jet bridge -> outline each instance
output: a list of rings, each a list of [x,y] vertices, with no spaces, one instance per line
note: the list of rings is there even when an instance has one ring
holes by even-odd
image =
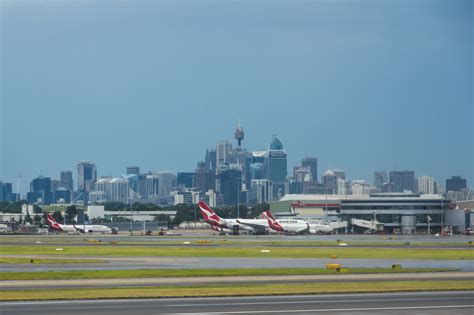
[[[371,221],[365,220],[352,218],[351,221],[351,225],[361,227],[366,229],[367,230],[363,233],[374,233],[378,232],[383,231],[384,227],[384,225],[378,221],[376,220],[369,220]]]

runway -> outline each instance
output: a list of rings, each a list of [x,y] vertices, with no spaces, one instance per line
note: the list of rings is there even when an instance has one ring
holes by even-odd
[[[64,264],[0,264],[0,272],[19,272],[52,271],[93,270],[119,270],[142,269],[210,269],[233,268],[325,268],[326,263],[339,263],[348,268],[391,268],[392,264],[400,264],[404,268],[443,268],[458,269],[464,271],[474,271],[474,264],[472,260],[415,260],[393,259],[340,259],[318,258],[247,258],[201,257],[100,257],[89,256],[76,258],[99,259],[108,261],[104,263]],[[23,257],[39,259],[46,258],[50,258],[50,256],[35,255],[4,255],[1,257]],[[72,256],[55,256],[55,258],[60,258],[75,259]]]
[[[207,285],[248,284],[288,283],[341,282],[389,281],[442,280],[470,280],[474,281],[474,273],[458,272],[441,272],[439,273],[420,273],[398,274],[344,274],[322,275],[282,275],[260,276],[229,276],[207,277],[172,277],[150,278],[130,278],[108,279],[72,279],[50,280],[5,280],[0,282],[0,290],[64,289],[83,288],[137,287],[150,286],[186,286]]]
[[[474,291],[446,292],[391,293],[387,294],[351,294],[329,295],[299,296],[247,297],[221,298],[192,298],[170,299],[118,300],[108,300],[28,302],[10,302],[0,303],[0,314],[5,315],[28,315],[65,314],[72,315],[87,314],[92,315],[96,314],[105,315],[140,314],[146,315],[157,314],[270,314],[358,314],[381,314],[390,315],[413,314],[429,314],[440,315],[450,313],[454,313],[458,315],[472,315],[474,310]]]

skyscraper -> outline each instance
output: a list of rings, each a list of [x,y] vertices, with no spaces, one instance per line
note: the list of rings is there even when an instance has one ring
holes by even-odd
[[[410,171],[407,170],[403,171],[393,171],[389,172],[389,179],[390,183],[393,183],[394,187],[394,192],[401,192],[408,191],[415,192],[415,182],[414,171]]]
[[[451,179],[447,179],[446,182],[446,192],[453,191],[460,191],[463,189],[467,188],[467,181],[460,176],[452,176]]]
[[[222,141],[217,144],[216,149],[216,156],[217,172],[219,172],[219,169],[222,165],[232,163],[229,159],[232,149],[232,145],[230,142],[226,141]]]
[[[196,169],[195,176],[194,180],[197,191],[202,192],[206,192],[209,190],[215,190],[215,173],[211,170],[210,170],[203,167]]]
[[[158,195],[161,199],[162,198],[170,197],[170,194],[173,189],[175,181],[176,181],[176,177],[173,173],[165,171],[161,171],[163,172],[158,172],[157,175],[159,183],[158,188]]]
[[[30,184],[30,191],[27,195],[28,202],[33,203],[39,202],[38,199],[41,199],[41,203],[47,205],[52,202],[51,179],[52,178],[40,176],[32,180]]]
[[[302,160],[302,167],[309,167],[310,171],[311,172],[313,181],[318,181],[318,169],[317,171],[318,162],[317,158],[313,157],[307,157]]]
[[[387,172],[382,170],[380,171],[375,171],[374,174],[374,186],[378,188],[381,188],[383,184],[388,182],[388,179]]]
[[[242,178],[242,172],[237,169],[227,169],[222,171],[219,175],[219,179],[220,187],[219,192],[223,194],[224,198],[224,203],[227,205],[237,205],[240,197]],[[241,203],[244,203],[244,200],[240,200]]]
[[[177,175],[177,184],[178,188],[190,188],[195,187],[195,183],[194,185],[195,179],[195,173],[193,172],[178,172]]]
[[[128,166],[126,169],[126,174],[129,175],[139,175],[140,173],[140,167],[138,166]]]
[[[250,184],[251,192],[250,203],[253,204],[270,203],[273,199],[273,185],[271,180],[263,179],[253,179],[255,180],[251,180],[251,186]]]
[[[205,164],[205,168],[214,172],[215,175],[217,165],[216,149],[208,149],[207,148],[204,162]]]
[[[154,196],[158,196],[159,190],[159,180],[158,175],[154,174],[148,174],[147,176],[146,174],[145,185],[145,191],[143,197],[145,198],[149,198]]]
[[[416,179],[417,193],[426,194],[434,194],[435,192],[435,183],[433,178],[431,177],[425,176],[421,176]]]
[[[78,190],[81,191],[89,192],[93,190],[94,184],[96,182],[97,178],[97,174],[96,165],[91,161],[82,161],[78,163]]]
[[[129,181],[125,178],[115,178],[110,181],[109,186],[110,184],[110,200],[124,203],[128,203],[129,199]]]
[[[329,194],[335,194],[337,189],[337,178],[338,178],[334,172],[334,171],[329,169],[325,172],[323,178],[322,176],[322,181],[323,183],[326,187],[326,193]]]
[[[2,183],[0,180],[0,201],[14,201],[14,195],[12,191],[12,183]]]
[[[287,175],[287,156],[286,152],[283,148],[283,145],[276,135],[274,135],[266,158],[266,165],[265,169],[267,173],[267,178],[273,182],[273,186],[274,192],[273,197],[278,198],[284,195],[285,189],[285,182]]]
[[[69,190],[69,191],[73,191],[74,189],[72,173],[72,171],[68,171],[64,170],[65,171],[61,171],[60,176],[60,183],[61,187],[63,187]]]

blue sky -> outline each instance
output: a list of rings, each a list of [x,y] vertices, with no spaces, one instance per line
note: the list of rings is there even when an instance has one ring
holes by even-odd
[[[232,140],[236,122],[240,120],[246,132],[245,146],[251,150],[267,149],[273,134],[278,135],[288,152],[289,169],[307,155],[319,157],[320,173],[331,167],[344,168],[349,178],[371,180],[374,169],[412,169],[419,175],[430,175],[441,181],[452,175],[463,175],[471,186],[474,180],[473,73],[473,0],[332,1],[106,1],[83,0],[69,1],[3,0],[1,10],[1,77],[0,180],[16,182],[17,174],[22,174],[24,192],[30,180],[41,173],[57,178],[62,169],[76,169],[77,160],[88,159],[97,162],[99,175],[120,175],[127,165],[137,164],[145,170],[192,171],[206,149],[222,139]]]

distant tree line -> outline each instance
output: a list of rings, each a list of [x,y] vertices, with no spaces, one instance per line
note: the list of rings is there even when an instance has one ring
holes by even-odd
[[[0,212],[5,213],[21,213],[22,211],[22,206],[23,204],[27,204],[29,203],[25,200],[21,200],[21,201],[10,202],[6,201],[0,201]],[[42,212],[42,208],[36,205],[32,206],[34,207],[33,212],[36,213],[40,213]]]

